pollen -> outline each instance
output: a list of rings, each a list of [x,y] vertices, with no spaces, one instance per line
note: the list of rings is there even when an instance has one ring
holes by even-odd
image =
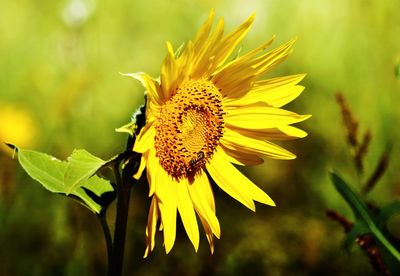
[[[205,80],[198,80],[184,82],[177,90],[175,94],[161,107],[160,114],[156,124],[155,149],[161,165],[167,172],[170,175],[177,179],[195,174],[200,171],[211,157],[223,134],[223,130],[224,122],[223,117],[222,96],[219,90],[212,82]]]

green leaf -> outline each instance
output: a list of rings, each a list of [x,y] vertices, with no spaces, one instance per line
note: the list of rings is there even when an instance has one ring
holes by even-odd
[[[94,156],[85,150],[79,149],[81,150],[74,150],[72,154],[68,159],[68,165],[64,177],[65,186],[65,190],[64,190],[67,195],[76,189],[77,187],[81,186],[83,182],[96,173],[106,162],[106,161]]]
[[[335,173],[331,173],[331,177],[332,181],[336,188],[342,196],[347,202],[349,204],[358,220],[362,221],[365,224],[369,231],[375,238],[379,243],[382,246],[400,263],[400,254],[397,250],[386,238],[377,226],[372,217],[368,209],[368,208],[355,192],[352,191],[350,187],[346,184],[344,180]]]
[[[113,190],[112,186],[110,185],[109,181],[106,180],[95,175],[94,175],[82,183],[81,187],[91,191],[97,196],[100,196],[105,193]]]
[[[17,148],[19,162],[28,175],[41,184],[46,189],[51,192],[68,196],[65,192],[66,188],[65,177],[67,171],[70,163],[58,159],[52,156],[39,152]],[[77,200],[92,211],[98,213],[101,211],[102,207],[90,194],[91,193],[101,198],[102,194],[113,191],[112,185],[106,180],[95,175],[93,176],[83,177],[84,174],[78,169],[74,169],[76,172],[76,176],[72,180],[79,178],[79,185],[75,185],[70,191],[71,197]],[[86,160],[82,163],[87,165],[85,168],[86,175],[88,175],[89,167],[93,168],[95,162],[98,166],[99,162],[105,163],[106,162],[91,155],[85,151],[81,150],[74,152],[69,160],[74,160],[75,164],[79,160]]]
[[[18,159],[21,165],[31,178],[41,183],[43,186],[45,188],[51,192],[58,193],[63,193],[64,189],[64,175],[67,168],[67,163],[49,155],[29,150],[18,149]]]
[[[347,202],[351,208],[354,214],[357,219],[362,219],[364,215],[364,217],[371,217],[370,212],[364,202],[361,200],[359,198],[352,190],[344,181],[343,179],[336,174],[335,173],[331,173],[331,178],[333,183],[335,187],[342,196]]]
[[[108,181],[99,177],[95,175],[82,182],[82,185],[77,189],[72,192],[73,194],[78,196],[79,198],[83,200],[86,205],[92,210],[97,213],[101,212],[102,207],[96,199],[92,197],[88,191],[92,192],[92,193],[98,197],[101,197],[101,195],[114,190]]]

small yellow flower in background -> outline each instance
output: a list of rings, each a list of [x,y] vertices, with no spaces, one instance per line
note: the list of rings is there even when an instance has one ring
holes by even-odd
[[[300,115],[280,108],[300,95],[304,87],[297,85],[306,75],[295,75],[262,80],[257,78],[285,60],[292,50],[293,40],[271,51],[263,52],[272,43],[273,38],[252,51],[231,61],[226,61],[252,25],[255,16],[250,16],[244,23],[228,35],[223,36],[224,20],[219,20],[214,32],[209,32],[215,15],[212,11],[209,17],[202,27],[193,41],[189,41],[180,54],[175,54],[171,44],[167,44],[168,52],[161,69],[160,81],[155,80],[145,73],[128,74],[141,82],[147,91],[146,123],[137,138],[133,150],[142,153],[141,167],[135,177],[138,179],[146,166],[149,185],[149,194],[152,198],[146,231],[146,256],[153,250],[155,243],[155,234],[159,220],[164,236],[165,251],[169,252],[173,246],[176,234],[176,221],[178,211],[190,241],[197,252],[199,244],[199,233],[196,213],[204,228],[212,253],[214,249],[213,237],[220,238],[220,226],[217,218],[213,193],[208,176],[209,175],[221,189],[250,209],[255,211],[255,201],[274,206],[273,200],[232,165],[254,165],[263,163],[261,156],[279,159],[294,159],[295,155],[269,141],[306,137],[305,132],[290,125],[308,119],[310,115]]]
[[[6,103],[0,101],[0,151],[6,152],[8,154],[12,154],[13,151],[8,148],[4,143],[11,143],[23,148],[27,148],[33,145],[36,139],[36,135],[37,131],[36,125],[29,110],[25,109],[21,107]]]

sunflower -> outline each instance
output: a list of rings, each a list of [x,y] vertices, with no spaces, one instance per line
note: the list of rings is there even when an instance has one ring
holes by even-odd
[[[133,150],[142,154],[141,164],[138,172],[134,177],[138,179],[146,167],[151,202],[146,230],[146,247],[145,258],[155,247],[155,235],[158,223],[163,232],[165,249],[167,253],[172,249],[176,235],[176,221],[178,212],[188,236],[196,251],[199,245],[199,232],[196,214],[204,228],[212,253],[214,249],[214,236],[220,238],[220,226],[217,218],[213,192],[209,177],[224,191],[250,209],[255,211],[255,201],[272,206],[276,206],[271,198],[241,173],[233,164],[242,166],[259,164],[263,162],[262,156],[278,159],[294,159],[296,155],[269,141],[306,137],[305,132],[290,125],[308,119],[310,115],[301,115],[279,108],[297,97],[305,88],[297,84],[304,78],[304,74],[259,80],[260,76],[267,72],[286,59],[290,53],[295,40],[290,41],[277,48],[267,52],[264,51],[272,42],[273,38],[252,51],[228,61],[229,57],[248,31],[254,19],[253,14],[234,31],[224,36],[224,22],[220,18],[214,31],[210,32],[215,12],[211,12],[209,17],[203,25],[193,41],[189,41],[184,48],[175,52],[171,44],[167,42],[167,54],[161,68],[160,78],[157,80],[144,73],[126,74],[140,81],[147,91],[146,114],[146,123],[137,137]]]

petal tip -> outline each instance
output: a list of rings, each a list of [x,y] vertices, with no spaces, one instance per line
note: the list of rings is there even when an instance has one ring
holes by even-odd
[[[211,20],[212,21],[215,15],[215,8],[213,8],[215,7],[211,8],[209,15],[209,20]]]
[[[142,174],[138,172],[136,172],[133,176],[133,177],[135,180],[139,180]]]
[[[169,55],[173,55],[174,52],[172,44],[170,41],[166,41],[166,45],[168,52]]]
[[[292,160],[297,158],[298,157],[294,154],[292,154],[288,159],[288,160]]]
[[[143,256],[143,259],[146,259],[148,257],[149,253],[149,249],[147,247]]]
[[[256,12],[255,11],[248,17],[252,20],[254,20],[256,16]]]
[[[305,114],[307,115],[302,115],[304,116],[304,120],[306,120],[312,117],[312,115],[310,114]]]
[[[256,15],[256,14],[254,11],[244,22],[242,26],[246,26],[246,29],[250,28],[251,26],[254,22]]]
[[[165,248],[166,254],[169,254],[172,248],[172,245],[169,246],[165,245]]]
[[[297,43],[297,40],[300,38],[297,36],[293,37],[290,41],[293,45],[296,41]]]

